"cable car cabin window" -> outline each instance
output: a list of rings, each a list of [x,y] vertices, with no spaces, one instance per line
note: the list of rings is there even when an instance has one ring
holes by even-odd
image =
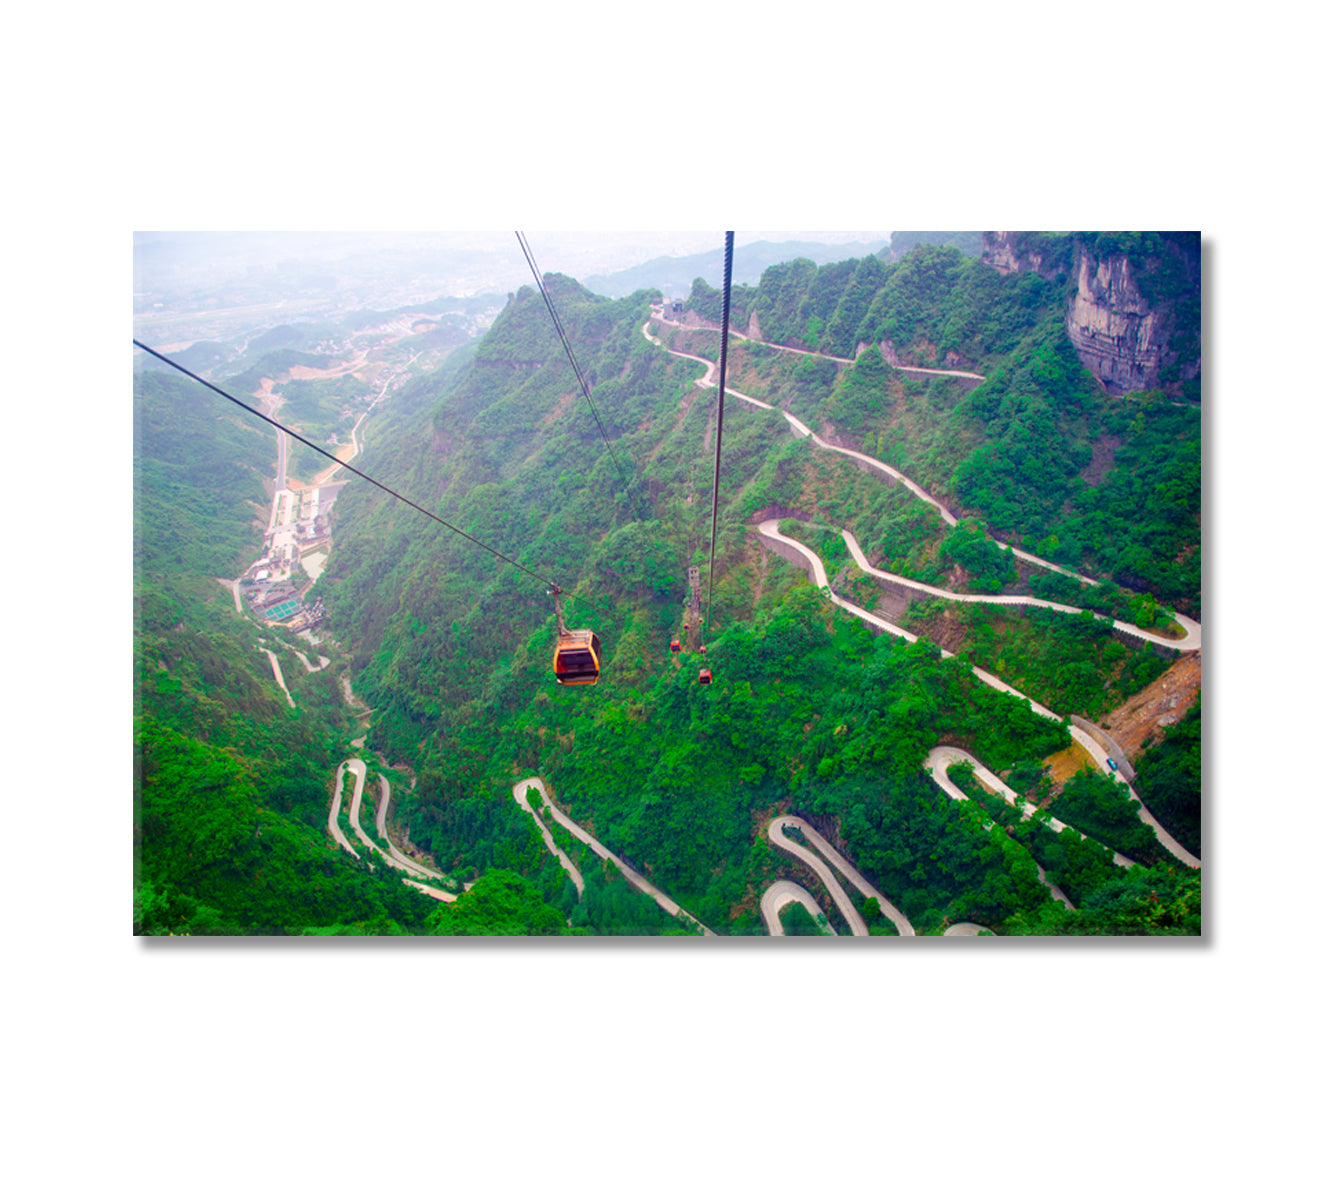
[[[558,682],[563,685],[591,685],[597,682],[600,669],[600,639],[590,630],[573,630],[559,635],[553,662],[553,666]]]

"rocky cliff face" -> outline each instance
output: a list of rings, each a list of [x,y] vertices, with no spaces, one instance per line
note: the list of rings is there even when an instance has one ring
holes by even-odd
[[[1054,264],[1043,260],[1053,256],[1033,247],[1016,245],[1016,233],[1012,231],[982,232],[981,262],[992,266],[1003,274],[1030,270],[1050,278],[1059,271],[1067,268],[1065,252],[1057,251],[1058,261]]]
[[[1078,289],[1069,302],[1065,326],[1081,362],[1110,390],[1117,391],[1140,391],[1155,386],[1167,351],[1168,322],[1148,304],[1135,285],[1128,259],[1121,254],[1104,261],[1095,261],[1085,249],[1078,253]]]
[[[1173,278],[1193,287],[1194,304],[1183,305],[1180,287],[1160,303],[1150,303],[1127,254],[1117,253],[1098,258],[1077,236],[1065,241],[1051,239],[1048,245],[1035,244],[1033,238],[1003,231],[985,234],[982,259],[1003,273],[1031,269],[1049,278],[1068,270],[1077,281],[1067,306],[1065,327],[1081,362],[1111,392],[1141,391],[1165,385],[1165,373],[1174,380],[1191,378],[1199,373],[1198,314],[1199,274],[1198,253],[1192,262],[1173,245],[1164,246],[1162,256],[1171,256]],[[1183,329],[1183,323],[1194,320],[1196,329]],[[1154,270],[1154,263],[1141,264],[1141,270]]]

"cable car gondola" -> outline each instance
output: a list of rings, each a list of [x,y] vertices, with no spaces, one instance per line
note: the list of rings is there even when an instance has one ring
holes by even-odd
[[[697,681],[701,684],[712,684],[712,678],[711,669],[707,668],[701,668]]]
[[[565,630],[559,634],[553,661],[553,666],[558,682],[563,685],[590,685],[598,683],[600,668],[600,638],[590,630]]]
[[[558,683],[565,685],[594,685],[599,679],[601,646],[599,637],[590,629],[569,630],[564,624],[559,597],[562,591],[553,584],[551,590],[554,597],[558,626],[558,638],[553,658],[553,667]]]
[[[671,641],[670,646],[670,652],[674,654],[681,652],[682,648],[680,640],[674,636]]]

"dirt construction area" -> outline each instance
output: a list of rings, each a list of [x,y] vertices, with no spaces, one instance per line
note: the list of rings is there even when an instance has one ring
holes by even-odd
[[[1184,717],[1199,696],[1201,681],[1201,659],[1199,653],[1188,653],[1179,658],[1164,674],[1097,722],[1099,727],[1106,730],[1133,762],[1147,745],[1157,740],[1163,729]],[[1086,754],[1077,744],[1045,760],[1053,780],[1059,786],[1089,762]]]
[[[1201,658],[1197,652],[1180,657],[1167,672],[1098,722],[1133,760],[1148,743],[1154,741],[1164,728],[1180,720],[1189,711],[1199,694],[1201,682]]]

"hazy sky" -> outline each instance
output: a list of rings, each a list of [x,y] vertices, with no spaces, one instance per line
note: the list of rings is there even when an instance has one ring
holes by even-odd
[[[442,297],[511,292],[534,281],[514,231],[320,232],[138,231],[133,236],[135,309],[146,335],[148,320],[163,334],[162,317],[173,313],[194,314],[262,303],[274,306],[273,321],[334,308],[360,307],[383,308]],[[580,280],[611,274],[661,257],[678,257],[718,251],[716,280],[703,268],[700,273],[719,286],[725,231],[531,231],[523,232],[541,273],[561,273]],[[756,242],[885,243],[890,232],[736,231],[737,248]]]
[[[492,260],[499,270],[497,286],[509,287],[528,276],[528,268],[513,231],[424,232],[141,232],[135,232],[136,291],[187,275],[196,283],[218,282],[294,259],[307,263],[346,263],[376,255],[409,260],[416,255],[426,271],[437,275],[451,263],[477,265],[483,255]],[[660,256],[683,256],[720,248],[725,231],[529,231],[524,234],[542,272],[557,271],[578,278],[621,270]],[[890,232],[735,231],[736,246],[758,241],[814,241],[829,243],[888,241]]]

